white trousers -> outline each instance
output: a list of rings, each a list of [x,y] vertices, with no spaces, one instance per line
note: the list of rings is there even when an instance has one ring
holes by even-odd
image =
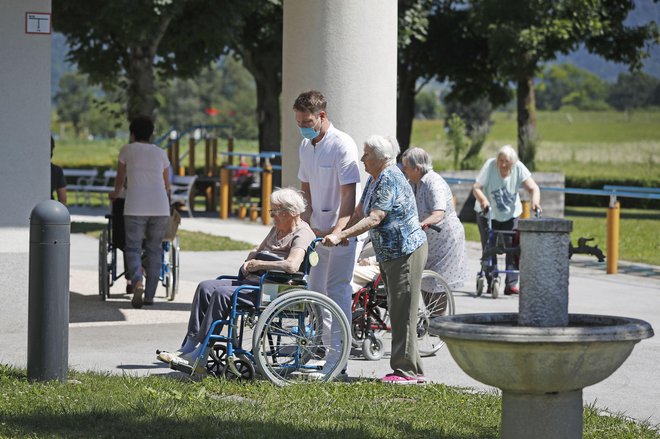
[[[319,258],[319,262],[310,272],[308,286],[309,290],[324,294],[334,301],[346,315],[350,326],[352,319],[351,305],[352,301],[352,290],[351,283],[356,262],[363,243],[355,238],[350,238],[347,246],[328,247],[320,245],[316,248]],[[328,312],[324,317],[324,327],[323,334],[324,344],[332,346],[331,352],[326,354],[326,364],[330,365],[339,358],[341,333],[335,321],[333,322]]]

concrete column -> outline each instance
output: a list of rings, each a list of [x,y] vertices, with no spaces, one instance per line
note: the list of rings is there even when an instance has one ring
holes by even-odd
[[[507,439],[581,439],[583,427],[582,389],[572,391],[544,394],[521,393],[502,390],[502,432],[501,437]]]
[[[2,155],[0,162],[0,205],[4,207],[0,211],[0,332],[5,339],[24,346],[27,335],[29,222],[31,210],[40,202],[49,198],[50,174],[50,94],[51,35],[47,33],[28,33],[26,27],[26,12],[51,13],[51,0],[5,0],[0,3],[0,58],[2,62],[0,74],[0,148]],[[0,363],[8,363],[24,367],[26,362],[26,350],[16,352],[0,348]]]
[[[316,88],[328,98],[328,117],[337,128],[350,134],[357,144],[361,154],[364,141],[369,134],[396,135],[397,45],[397,2],[393,0],[284,0],[282,122],[283,186],[300,186],[297,178],[298,164],[298,149],[301,139],[293,116],[292,105],[298,93]]]
[[[520,293],[518,322],[520,326],[548,327],[568,325],[568,298],[569,264],[568,255],[572,222],[567,220],[551,218],[520,220],[518,226],[520,233]]]

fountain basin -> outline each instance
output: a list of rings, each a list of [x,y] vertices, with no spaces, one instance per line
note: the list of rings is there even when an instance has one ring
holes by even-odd
[[[495,313],[491,314],[468,314],[434,318],[431,322],[429,329],[432,334],[440,336],[445,342],[452,356],[463,371],[476,380],[509,392],[532,393],[551,393],[578,390],[597,383],[608,377],[628,358],[636,342],[653,336],[653,328],[645,321],[623,317],[581,314],[569,314],[569,325],[564,327],[518,327],[518,313]]]

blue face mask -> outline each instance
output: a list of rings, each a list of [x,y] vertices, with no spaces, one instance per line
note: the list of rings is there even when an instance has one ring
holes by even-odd
[[[316,138],[320,133],[320,131],[316,131],[313,127],[299,127],[300,133],[303,137],[310,140]]]

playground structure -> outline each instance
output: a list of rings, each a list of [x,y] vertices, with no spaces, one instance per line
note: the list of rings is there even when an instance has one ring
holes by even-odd
[[[205,200],[206,211],[218,211],[220,219],[226,219],[233,215],[241,219],[249,218],[252,222],[260,218],[264,225],[270,224],[270,197],[273,185],[273,173],[281,171],[281,165],[272,163],[279,160],[281,155],[278,151],[255,153],[235,151],[231,125],[195,125],[183,131],[171,128],[155,142],[166,149],[174,174],[182,176],[197,176],[194,189],[191,194],[190,209],[194,208],[194,197],[201,195]],[[240,172],[245,172],[255,176],[249,188],[249,194],[238,203],[234,202],[235,188],[234,175]],[[226,150],[222,151],[218,143],[219,139],[226,138]],[[245,158],[251,160],[251,165],[244,162],[236,164],[236,158]],[[198,164],[200,149],[203,148],[203,165]],[[187,137],[187,142],[182,141]]]

